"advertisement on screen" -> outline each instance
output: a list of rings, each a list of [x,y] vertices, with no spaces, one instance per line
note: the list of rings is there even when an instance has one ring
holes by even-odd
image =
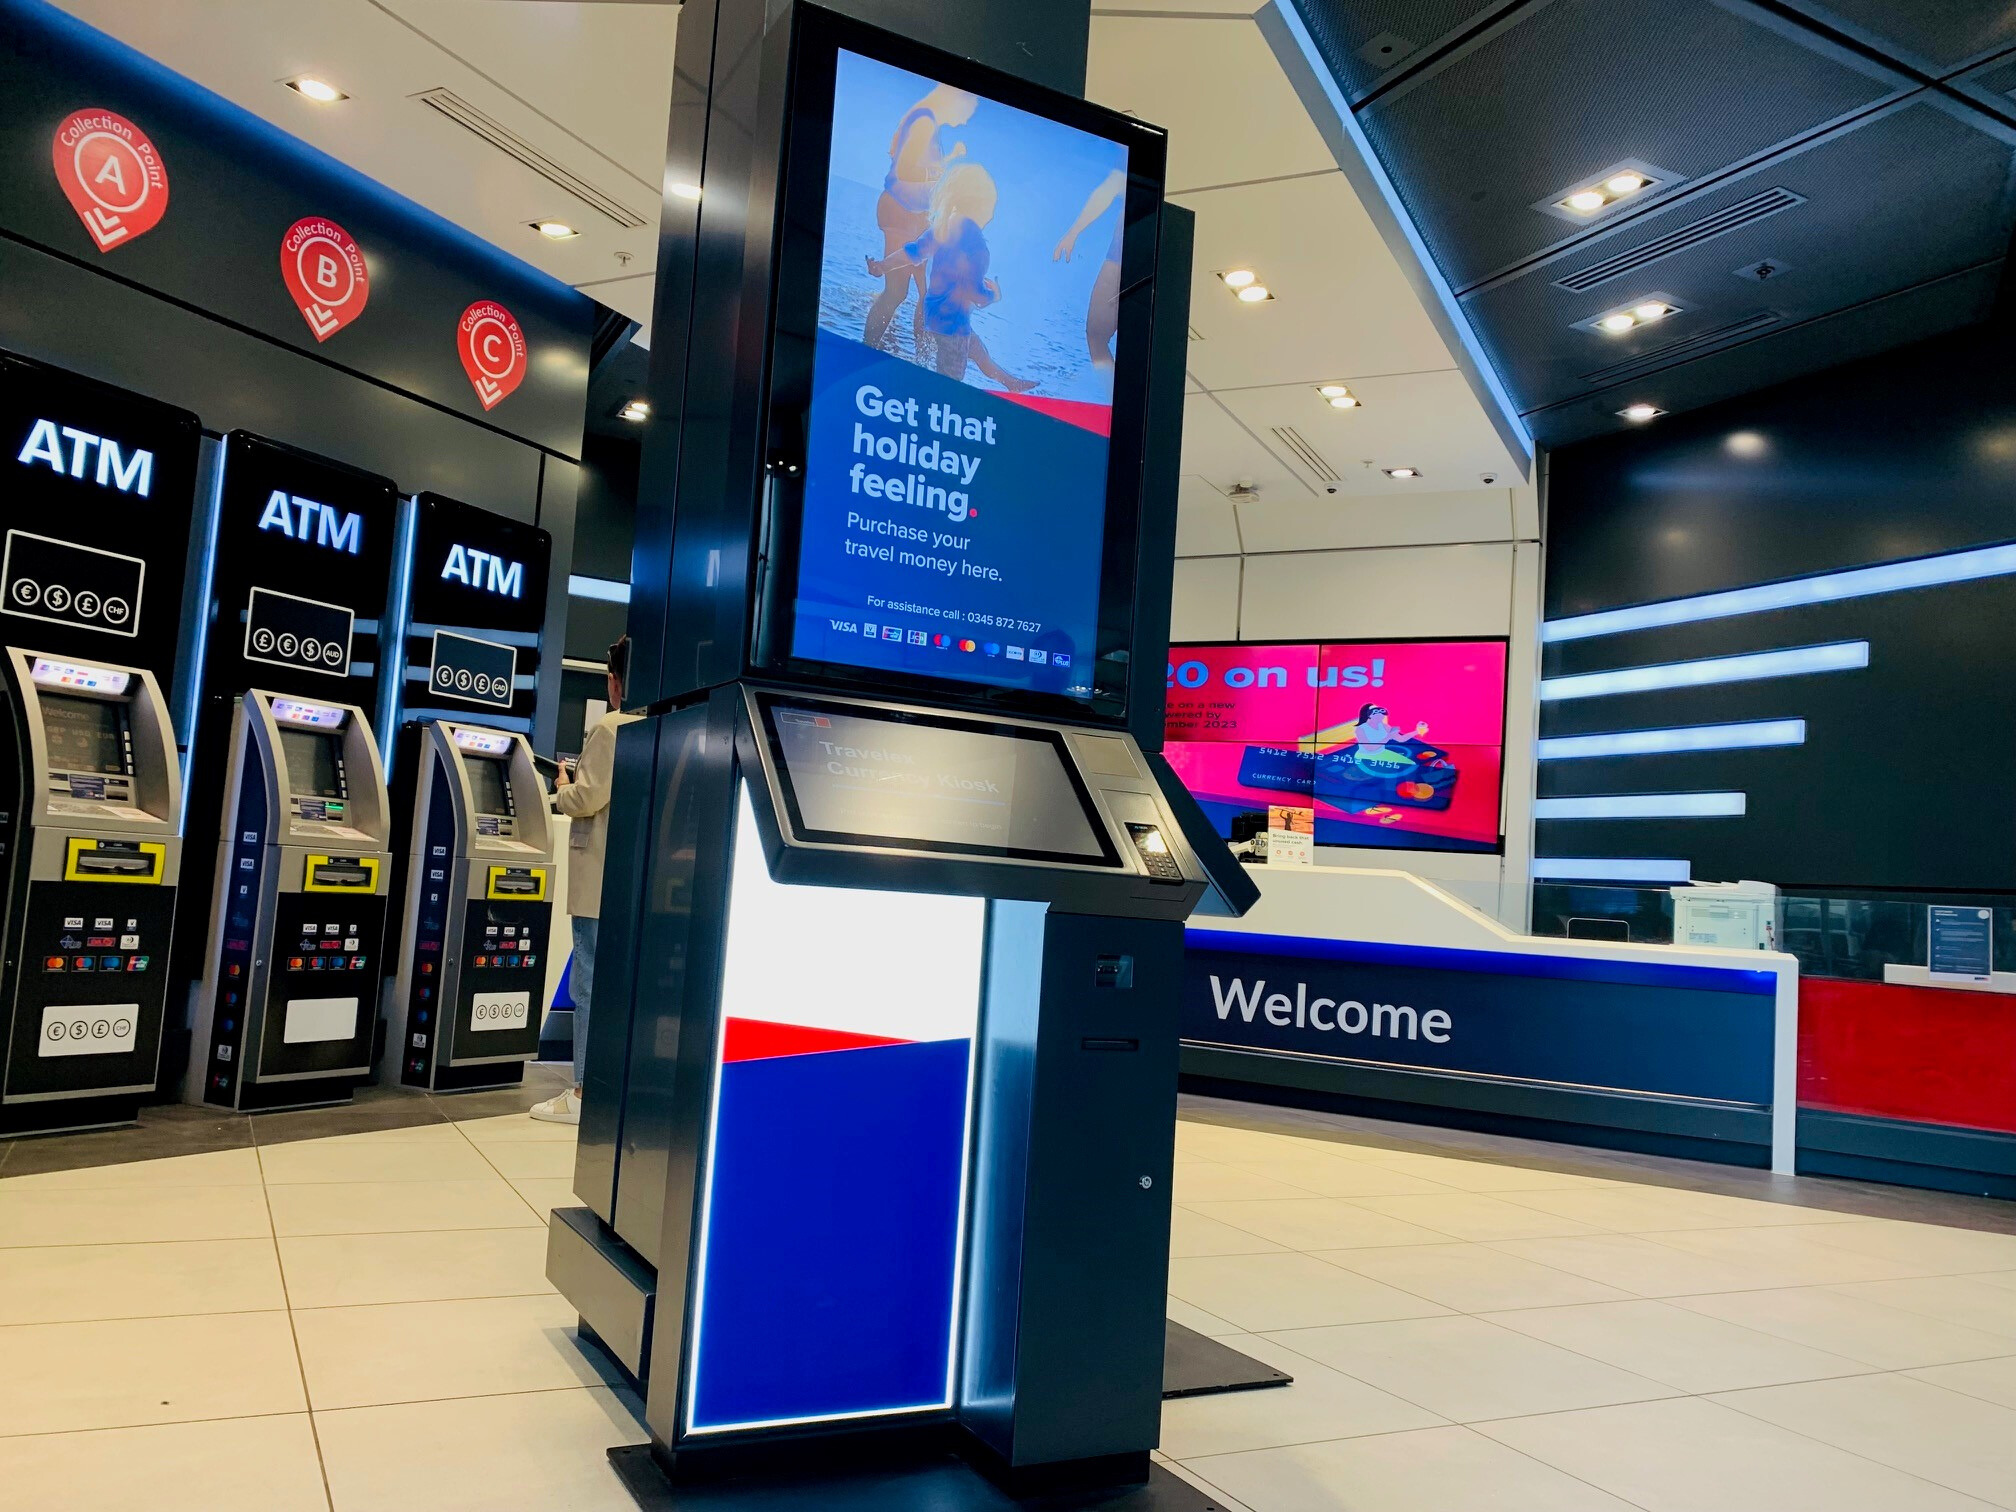
[[[1093,692],[1129,151],[1120,143],[842,49],[837,60],[792,648],[798,658],[1086,698]]]
[[[1493,852],[1501,848],[1500,814],[1507,652],[1504,640],[1177,646],[1169,654],[1165,756],[1226,837],[1236,818],[1289,805],[1313,808],[1316,845]]]

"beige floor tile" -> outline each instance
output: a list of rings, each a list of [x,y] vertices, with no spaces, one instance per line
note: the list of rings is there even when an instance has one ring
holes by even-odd
[[[1634,1235],[1615,1234],[1493,1242],[1489,1247],[1642,1296],[1659,1297],[1770,1287],[1770,1276],[1749,1268],[1696,1255]]]
[[[1974,1497],[2016,1504],[2016,1411],[1900,1374],[1884,1374],[1734,1392],[1715,1396],[1713,1401],[1808,1437]]]
[[[586,1352],[574,1336],[579,1318],[573,1305],[557,1295],[298,1310],[293,1316],[310,1397],[316,1410],[544,1390],[598,1384],[610,1378],[610,1369],[600,1356]]]
[[[1520,1418],[1481,1425],[1477,1431],[1652,1512],[1987,1512],[1987,1505],[1698,1397]]]
[[[330,1139],[303,1141],[262,1148],[258,1154],[269,1185],[334,1183],[481,1180],[497,1174],[479,1151],[465,1140],[448,1141],[433,1139],[358,1143],[341,1136]]]
[[[1188,1465],[1211,1485],[1243,1499],[1258,1512],[1632,1512],[1628,1504],[1464,1427],[1446,1427],[1203,1458]]]
[[[549,1213],[553,1208],[582,1206],[581,1199],[574,1191],[572,1176],[562,1177],[529,1177],[512,1179],[509,1184],[532,1209],[539,1224],[544,1228]]]
[[[1938,1319],[1964,1327],[2016,1338],[2016,1291],[1967,1276],[1940,1277],[1861,1283],[1827,1288],[1836,1294]]]
[[[1290,1155],[1301,1149],[1304,1142],[1276,1134],[1179,1118],[1175,1130],[1175,1142],[1178,1149],[1210,1158],[1264,1158],[1268,1155]]]
[[[0,1330],[0,1435],[44,1433],[303,1411],[305,1405],[287,1313],[269,1312],[27,1325]]]
[[[256,1150],[247,1148],[37,1173],[0,1180],[0,1192],[138,1187],[160,1188],[188,1186],[258,1186],[262,1180]]]
[[[1238,1326],[1192,1305],[1174,1296],[1169,1296],[1164,1300],[1167,1319],[1208,1337],[1219,1337],[1240,1332]]]
[[[2012,1337],[1959,1326],[1929,1317],[1811,1287],[1724,1293],[1673,1299],[1673,1305],[1863,1362],[1879,1369],[1893,1370],[2001,1356],[2012,1352]]]
[[[524,1113],[498,1116],[456,1121],[452,1126],[470,1141],[480,1144],[530,1141],[575,1143],[579,1127],[532,1119]]]
[[[1440,1232],[1452,1238],[1476,1242],[1601,1232],[1589,1224],[1542,1212],[1491,1195],[1476,1193],[1452,1193],[1444,1195],[1372,1197],[1357,1199],[1359,1206]]]
[[[54,1246],[0,1250],[0,1325],[63,1322],[282,1309],[287,1305],[271,1238],[84,1246]]]
[[[1976,1273],[1971,1279],[1993,1286],[2016,1290],[2016,1270]]]
[[[181,1188],[18,1188],[0,1184],[0,1247],[126,1243],[261,1237],[271,1233],[265,1193],[256,1186],[204,1186]]]
[[[1924,1275],[2008,1270],[2016,1267],[2016,1235],[1973,1231],[1936,1225],[1882,1220],[1870,1220],[1816,1228],[1810,1231],[1815,1240],[1860,1254],[1909,1266],[1912,1273]]]
[[[1508,1328],[1695,1394],[1867,1373],[1865,1364],[1657,1301],[1637,1300],[1492,1313],[1486,1317]]]
[[[1475,1318],[1448,1316],[1284,1332],[1273,1336],[1287,1347],[1452,1420],[1466,1422],[1536,1412],[1552,1412],[1674,1395],[1672,1387]]]
[[[1214,1162],[1177,1167],[1173,1174],[1172,1193],[1174,1200],[1189,1203],[1225,1200],[1304,1199],[1318,1194],[1309,1188],[1297,1186],[1260,1172],[1258,1168]]]
[[[268,1187],[275,1230],[281,1236],[540,1226],[541,1221],[504,1179],[493,1176],[477,1181],[323,1183]]]
[[[410,1143],[419,1142],[450,1143],[465,1142],[456,1124],[444,1118],[431,1117],[426,1120],[396,1127],[362,1130],[325,1138],[339,1139],[351,1144]],[[278,1129],[256,1120],[253,1128],[262,1149],[271,1149],[298,1142],[326,1142],[320,1135],[315,1140],[303,1141],[285,1137],[284,1126]]]
[[[1560,1191],[1534,1191],[1507,1194],[1506,1200],[1617,1232],[1642,1232],[1719,1227],[1759,1227],[1781,1224],[1840,1223],[1842,1215],[1787,1204],[1641,1185],[1620,1185]]]
[[[1465,1313],[1511,1308],[1546,1307],[1627,1299],[1633,1294],[1478,1244],[1446,1244],[1317,1252],[1319,1258]]]
[[[1162,1449],[1179,1459],[1443,1425],[1445,1419],[1329,1368],[1274,1341],[1250,1335],[1234,1335],[1221,1342],[1294,1376],[1289,1386],[1167,1401],[1162,1412]]]
[[[1436,1315],[1447,1311],[1436,1303],[1305,1254],[1286,1252],[1274,1254],[1188,1258],[1170,1263],[1169,1293],[1251,1332],[1260,1332]]]
[[[1711,1228],[1647,1233],[1639,1236],[1707,1259],[1738,1266],[1773,1287],[1795,1287],[1902,1278],[1926,1273],[1908,1263],[1856,1252],[1822,1240],[1825,1229],[1804,1224],[1761,1228]]]
[[[307,1413],[290,1414],[0,1439],[0,1482],[10,1506],[72,1512],[328,1512],[314,1434]]]
[[[636,1504],[616,1478],[605,1456],[609,1447],[648,1439],[624,1396],[608,1389],[577,1389],[322,1412],[315,1416],[335,1512],[518,1512],[635,1512]]]
[[[1403,1161],[1385,1162],[1393,1169],[1414,1174],[1458,1190],[1478,1192],[1505,1192],[1586,1189],[1619,1185],[1615,1180],[1496,1164],[1488,1161],[1464,1161],[1428,1156],[1415,1156]]]
[[[1178,1204],[1172,1211],[1171,1259],[1205,1255],[1248,1254],[1279,1250],[1282,1246],[1251,1232],[1203,1215]]]
[[[1151,1453],[1151,1458],[1179,1480],[1207,1493],[1214,1504],[1225,1512],[1255,1512],[1252,1508],[1211,1483],[1192,1466],[1182,1464],[1157,1451]]]
[[[1346,1199],[1312,1199],[1187,1204],[1194,1212],[1247,1230],[1292,1249],[1309,1250],[1445,1242],[1448,1235],[1378,1213]]]
[[[1363,1196],[1448,1193],[1452,1188],[1402,1170],[1320,1154],[1291,1158],[1271,1158],[1261,1161],[1237,1161],[1225,1167],[1272,1178],[1302,1190],[1296,1194],[1344,1198]]]
[[[553,1290],[544,1273],[547,1235],[541,1228],[289,1237],[279,1241],[290,1303],[298,1309],[434,1300],[540,1294]]]
[[[528,1178],[571,1179],[576,1169],[577,1151],[573,1141],[534,1140],[496,1140],[477,1145],[481,1155],[495,1171],[509,1179]]]
[[[1914,1370],[1909,1373],[1920,1380],[2016,1411],[2016,1355],[2002,1357]]]

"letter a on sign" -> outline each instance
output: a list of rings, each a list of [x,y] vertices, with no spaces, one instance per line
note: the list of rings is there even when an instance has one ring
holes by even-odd
[[[100,252],[106,253],[153,229],[164,216],[169,196],[168,177],[158,151],[140,128],[122,116],[99,108],[86,108],[67,117],[56,130],[52,145],[53,167],[61,189]]]
[[[322,217],[310,217],[297,221],[283,237],[279,260],[284,283],[319,344],[361,315],[369,298],[369,279],[364,257],[356,241],[339,225]]]
[[[522,330],[510,312],[492,301],[477,301],[464,311],[458,323],[458,351],[463,367],[485,411],[489,410],[509,396],[522,382],[528,368],[527,346]]]

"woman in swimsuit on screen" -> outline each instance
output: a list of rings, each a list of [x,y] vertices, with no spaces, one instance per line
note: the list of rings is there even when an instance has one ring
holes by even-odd
[[[929,225],[931,195],[947,163],[965,154],[964,144],[955,144],[948,153],[938,144],[939,131],[964,125],[977,109],[977,98],[969,92],[940,84],[910,108],[899,123],[889,145],[890,165],[876,209],[877,224],[883,235],[885,258],[924,234]],[[907,267],[889,273],[866,318],[863,341],[872,348],[880,348],[890,324],[917,280],[913,269]],[[915,342],[921,356],[923,317],[920,303],[914,326]]]
[[[1115,216],[1112,238],[1091,292],[1086,319],[1086,340],[1094,370],[1109,375],[1114,365],[1113,341],[1117,332],[1124,211]],[[1104,214],[1125,193],[1126,175],[1116,169],[1089,195],[1079,215],[1053,251],[1053,261],[1072,261],[1078,237]]]
[[[994,215],[999,191],[986,168],[970,163],[947,169],[934,192],[925,233],[883,259],[868,259],[868,271],[875,276],[898,274],[907,278],[920,267],[925,274],[921,311],[924,328],[935,337],[937,372],[962,381],[969,362],[1010,392],[1021,393],[1036,387],[1036,382],[1009,374],[994,361],[972,324],[972,313],[1000,301],[999,283],[987,276],[992,254],[983,231]]]

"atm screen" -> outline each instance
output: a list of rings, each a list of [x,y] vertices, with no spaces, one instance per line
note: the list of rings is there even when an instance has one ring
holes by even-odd
[[[279,726],[279,745],[288,767],[291,793],[309,797],[344,798],[339,743],[341,736],[283,726]]]
[[[1116,867],[1121,864],[1056,732],[946,717],[855,711],[836,705],[766,703],[767,738],[779,760],[791,820],[803,840],[897,849],[915,849]]]
[[[52,770],[79,773],[129,775],[123,733],[122,707],[117,703],[44,692],[39,697],[48,743],[48,758]]]
[[[479,815],[507,817],[513,813],[504,762],[472,756],[465,758],[463,764],[468,776],[474,812]]]

